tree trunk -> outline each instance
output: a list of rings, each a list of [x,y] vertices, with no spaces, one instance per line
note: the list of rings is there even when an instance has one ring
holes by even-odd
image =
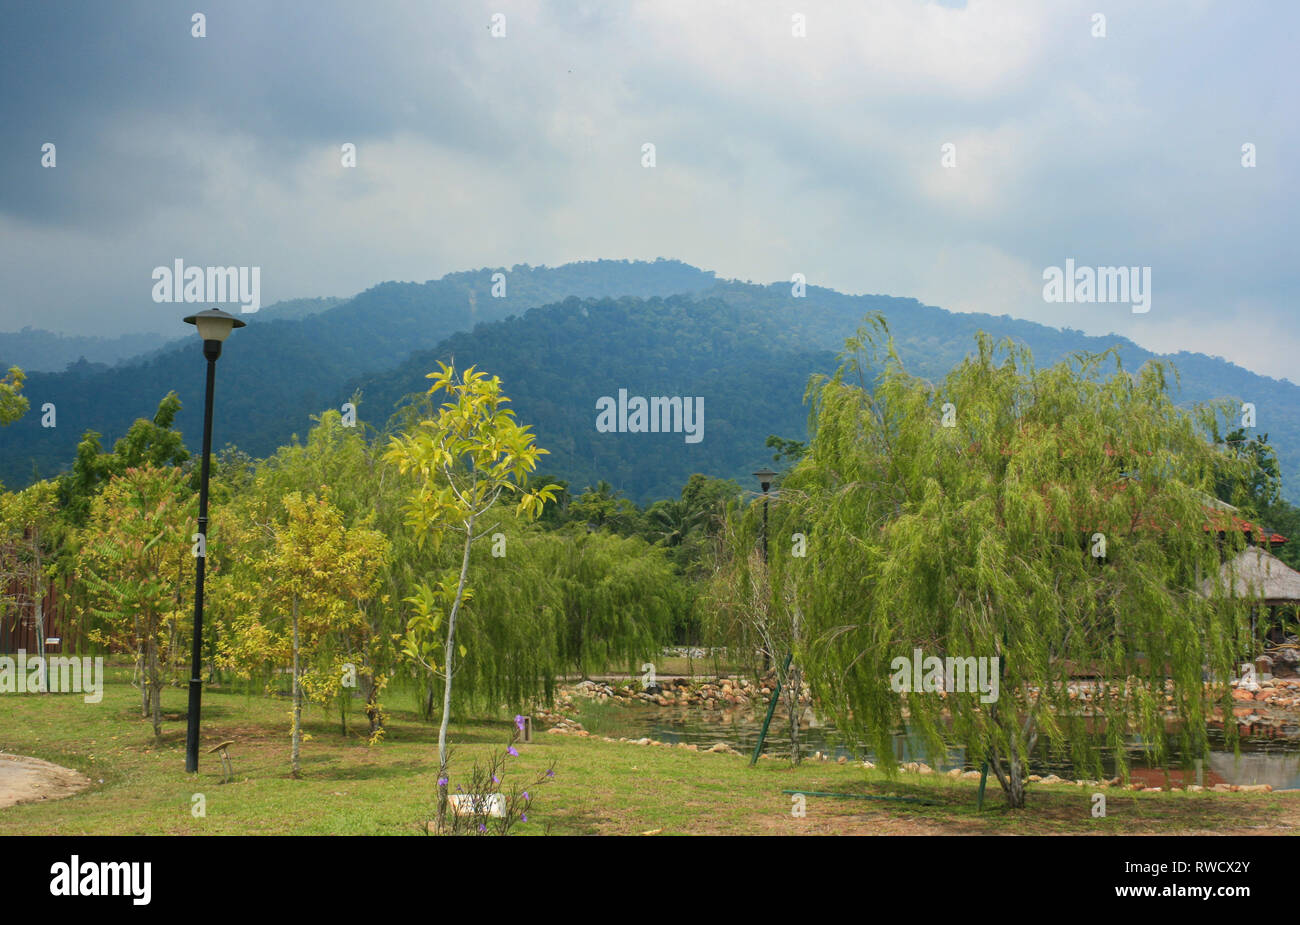
[[[33,533],[34,567],[35,573],[34,594],[35,619],[37,638],[37,649],[42,665],[46,665],[46,636],[44,604],[46,595],[46,584],[41,563],[40,546],[40,532],[37,528]],[[45,686],[46,693],[50,690],[48,682]]]
[[[46,665],[46,650],[45,641],[46,635],[44,613],[44,588],[40,588],[34,601],[35,615],[35,625],[37,636],[37,653],[42,665]],[[45,691],[49,693],[49,683],[44,686]]]
[[[363,676],[363,682],[366,707],[366,713],[369,724],[369,734],[372,738],[382,726],[382,716],[378,708],[377,700],[379,687],[374,678],[373,667]]]
[[[1002,788],[1009,808],[1020,809],[1025,808],[1027,767],[1021,761],[1013,743],[1013,750],[1004,761],[998,747],[994,744],[989,764]]]
[[[161,667],[155,640],[150,647],[150,667],[147,688],[152,699],[152,719],[155,737],[161,739]]]
[[[473,538],[474,518],[471,514],[465,525],[466,537],[463,550],[462,564],[456,592],[449,616],[444,664],[445,674],[444,678],[443,709],[440,724],[438,744],[439,750],[439,796],[437,818],[437,831],[445,831],[448,784],[447,771],[448,766],[446,741],[450,715],[456,621],[466,582]]]
[[[797,664],[793,664],[786,677],[787,691],[786,699],[790,718],[791,761],[796,766],[801,763],[800,734],[800,696],[802,684],[802,672]]]
[[[426,722],[431,721],[433,716],[436,692],[436,687],[433,679],[431,676],[428,680],[428,687],[424,697],[423,716]]]
[[[135,672],[140,681],[142,698],[141,709],[141,717],[146,719],[149,715],[149,687],[147,679],[146,644],[141,634],[139,615],[133,622],[135,635],[137,642],[137,652],[135,664]]]
[[[793,765],[798,766],[802,760],[799,741],[800,699],[802,684],[802,672],[800,664],[793,660],[793,654],[798,650],[801,639],[801,612],[792,600],[787,599],[787,608],[791,617],[791,634],[790,649],[792,657],[785,677],[790,726],[791,758]]]
[[[1007,796],[1009,807],[1017,809],[1023,809],[1025,805],[1025,769],[1018,758],[1014,757],[1009,762],[1009,771],[1010,785],[1007,791]]]
[[[300,777],[301,713],[301,689],[299,669],[299,609],[298,598],[296,594],[292,597],[292,643],[293,647],[292,668],[292,686],[293,714],[291,740],[291,765],[292,777],[296,779]]]

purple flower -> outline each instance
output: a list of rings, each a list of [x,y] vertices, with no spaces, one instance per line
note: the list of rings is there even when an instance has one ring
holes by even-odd
[[[554,777],[554,773],[553,769],[549,769],[546,773],[546,777],[550,778]]]
[[[530,800],[530,796],[528,792],[524,791],[522,795],[523,797],[526,801]]]
[[[438,778],[438,785],[441,789],[448,785],[448,780],[446,777]]]
[[[482,823],[481,822],[478,826],[478,830],[481,832],[486,832],[486,826]]]
[[[492,782],[495,784],[499,784],[500,782],[499,777],[493,774],[492,778]]]
[[[525,717],[521,715],[516,715],[514,719],[515,725],[517,729],[521,732],[523,732],[525,723]]]
[[[526,814],[521,814],[521,822],[523,823],[527,823],[527,818]]]
[[[510,756],[517,757],[519,753],[513,745],[507,748],[507,752]]]

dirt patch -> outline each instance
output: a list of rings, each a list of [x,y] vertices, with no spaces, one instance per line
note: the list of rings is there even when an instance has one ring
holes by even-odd
[[[77,793],[90,785],[90,780],[76,771],[34,758],[0,754],[0,809],[21,803],[60,799]]]

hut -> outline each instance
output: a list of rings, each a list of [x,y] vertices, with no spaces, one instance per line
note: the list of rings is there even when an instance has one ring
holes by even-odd
[[[1300,611],[1300,574],[1262,546],[1250,545],[1222,565],[1217,576],[1203,580],[1199,590],[1206,597],[1213,591],[1212,582],[1217,581],[1221,589],[1235,597],[1251,599],[1257,602],[1252,609],[1252,631],[1262,625],[1264,630],[1265,656],[1273,672],[1293,673],[1300,664],[1300,649],[1294,635],[1288,635],[1288,627],[1293,634]]]

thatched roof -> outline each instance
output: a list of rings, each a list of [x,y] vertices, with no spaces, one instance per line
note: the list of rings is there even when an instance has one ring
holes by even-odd
[[[1300,574],[1263,548],[1251,546],[1243,550],[1233,559],[1221,567],[1218,578],[1221,587],[1225,589],[1231,585],[1234,594],[1239,597],[1260,598],[1266,603],[1300,602]],[[1208,596],[1211,590],[1211,579],[1206,579],[1201,584],[1200,590],[1203,595]]]

